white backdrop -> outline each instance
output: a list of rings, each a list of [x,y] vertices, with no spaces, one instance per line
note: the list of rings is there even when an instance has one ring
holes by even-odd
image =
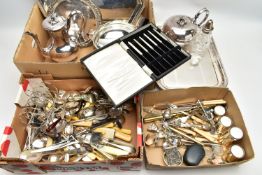
[[[262,72],[262,61],[261,57],[262,49],[262,0],[154,0],[155,4],[154,7],[157,15],[156,18],[159,24],[172,15],[179,14],[186,14],[192,17],[200,8],[207,7],[210,11],[215,24],[214,37],[229,79],[229,87],[233,92],[240,108],[243,114],[256,155],[254,159],[247,163],[239,166],[234,167],[205,169],[184,170],[154,171],[144,170],[137,172],[124,172],[126,174],[148,174],[152,175],[161,174],[206,174],[232,174],[242,175],[251,174],[261,174],[262,150],[262,142],[260,137],[262,132],[262,118],[261,114],[262,84],[261,78]],[[34,0],[2,0],[0,7],[0,56],[1,60],[0,67],[0,133],[2,133],[5,125],[10,125],[14,113],[15,107],[13,103],[18,89],[18,80],[20,74],[13,63],[13,56],[20,39]],[[76,174],[101,174],[104,172],[86,172],[84,173],[73,173]],[[12,174],[0,168],[0,174]],[[122,174],[123,172],[105,172],[108,174]],[[61,174],[59,173],[49,173],[52,174]]]

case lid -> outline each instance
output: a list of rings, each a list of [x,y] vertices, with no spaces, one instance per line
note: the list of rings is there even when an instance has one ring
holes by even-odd
[[[170,40],[156,27],[152,24],[148,24],[123,37],[92,53],[81,59],[81,61],[106,92],[115,105],[119,105],[136,94],[150,84],[158,80],[185,62],[190,59],[190,55],[179,46]]]

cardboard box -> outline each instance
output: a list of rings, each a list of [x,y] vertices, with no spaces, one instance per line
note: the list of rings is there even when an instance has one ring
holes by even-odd
[[[23,35],[18,47],[14,56],[14,62],[17,67],[21,73],[48,74],[52,74],[56,78],[77,78],[90,77],[90,76],[80,62],[80,59],[95,50],[94,46],[79,49],[77,53],[78,57],[76,61],[72,62],[61,63],[51,62],[44,62],[43,57],[38,50],[37,47],[32,47],[32,37],[25,35]],[[33,8],[27,23],[25,27],[25,31],[29,31],[38,35],[41,44],[45,47],[48,40],[49,39],[48,34],[42,27],[43,17],[36,3]],[[121,19],[128,19],[131,14],[133,9],[127,8],[122,8],[120,9],[101,9],[102,16],[104,20]],[[147,18],[152,22],[154,22],[151,1],[149,0],[144,0],[145,8],[143,12],[143,16]]]
[[[66,163],[46,163],[42,162],[34,163],[30,163],[22,160],[18,158],[0,158],[0,167],[8,171],[15,173],[26,173],[30,174],[43,173],[54,171],[62,172],[73,171],[87,171],[108,170],[117,171],[138,170],[142,167],[143,153],[142,145],[141,124],[139,119],[137,116],[137,112],[134,108],[134,110],[127,114],[125,118],[126,120],[123,127],[132,130],[132,144],[136,146],[136,152],[134,155],[116,160],[112,161],[94,161],[90,162]],[[13,121],[10,127],[6,127],[1,143],[1,150],[4,154],[15,153],[13,152],[19,153],[19,151],[23,150],[27,134],[26,129],[26,118],[21,117],[20,113],[21,113],[22,108],[17,105],[16,111],[14,116]],[[40,76],[48,87],[54,87],[68,91],[77,90],[83,90],[91,86],[95,88],[99,88],[97,84],[94,80],[90,79],[76,79],[58,80],[52,79],[52,76]],[[21,82],[25,82],[25,77],[21,77]],[[26,92],[26,85],[21,84],[21,85]],[[27,74],[26,78],[37,77],[32,75],[28,76]]]
[[[147,169],[165,169],[188,168],[196,168],[213,167],[228,166],[240,164],[248,161],[254,158],[254,153],[244,121],[240,111],[232,93],[229,89],[225,88],[198,87],[200,88],[177,89],[153,92],[148,92],[144,93],[141,97],[141,106],[140,110],[142,118],[146,115],[145,114],[142,109],[145,106],[152,106],[155,104],[164,103],[162,104],[171,103],[189,103],[195,102],[199,99],[201,100],[205,100],[224,99],[227,103],[227,114],[233,121],[233,126],[237,126],[241,128],[244,134],[244,138],[236,143],[240,145],[244,148],[246,154],[243,160],[236,162],[228,163],[220,165],[214,165],[207,163],[207,158],[204,158],[201,162],[199,166],[195,166],[191,167],[183,164],[180,166],[175,166],[167,167],[164,163],[162,156],[163,152],[161,147],[156,148],[145,146],[144,147],[146,166]],[[143,138],[148,134],[147,127],[150,123],[143,123],[142,129],[143,131]]]

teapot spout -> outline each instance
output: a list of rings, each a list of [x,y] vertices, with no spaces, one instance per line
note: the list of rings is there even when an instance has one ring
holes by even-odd
[[[50,53],[50,52],[52,49],[54,45],[54,41],[53,37],[49,45],[46,47],[45,48],[43,47],[42,46],[37,35],[38,34],[35,34],[29,31],[27,31],[23,34],[31,36],[33,40],[34,40],[37,47],[40,52],[43,56],[43,57],[47,58],[45,57],[49,57]]]

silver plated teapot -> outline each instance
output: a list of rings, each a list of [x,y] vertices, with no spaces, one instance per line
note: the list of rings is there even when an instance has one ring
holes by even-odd
[[[29,31],[25,32],[25,33],[33,38],[40,52],[47,61],[51,60],[57,62],[68,62],[77,59],[77,55],[76,51],[82,47],[87,47],[91,45],[92,41],[89,35],[92,31],[94,27],[98,28],[102,22],[101,12],[94,4],[91,0],[55,0],[51,2],[45,1],[48,5],[45,11],[48,16],[43,20],[42,25],[45,31],[47,31],[50,37],[46,47],[41,44],[39,40],[37,35]]]

